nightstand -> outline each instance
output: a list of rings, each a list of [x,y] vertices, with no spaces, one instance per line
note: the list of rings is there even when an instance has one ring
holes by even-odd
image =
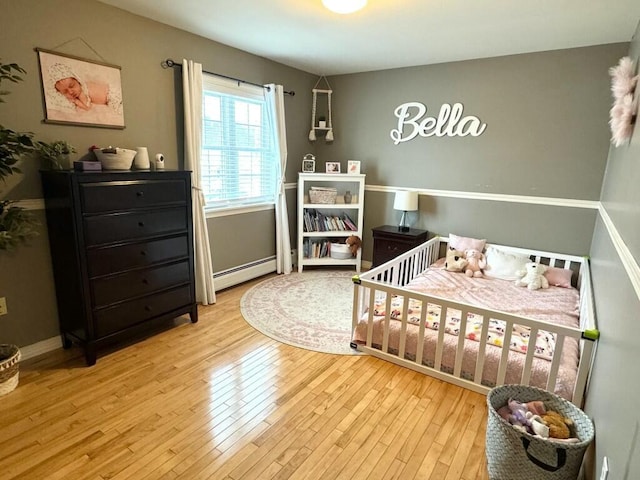
[[[376,267],[417,246],[427,241],[428,231],[417,229],[411,229],[407,232],[398,231],[398,227],[386,225],[378,227],[372,229],[373,235],[373,260],[372,267]]]

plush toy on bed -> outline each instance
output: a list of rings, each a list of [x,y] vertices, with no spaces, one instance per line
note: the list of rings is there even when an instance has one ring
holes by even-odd
[[[486,262],[485,255],[478,250],[474,249],[466,249],[465,252],[465,257],[468,263],[466,268],[465,273],[468,277],[474,277],[478,278],[483,277],[482,269],[486,268]]]
[[[361,239],[357,236],[352,235],[347,238],[345,242],[349,247],[350,251],[355,258],[357,255],[358,250],[361,246]]]
[[[543,276],[546,269],[544,265],[534,262],[528,262],[525,266],[526,270],[518,272],[520,275],[524,275],[520,280],[516,280],[515,284],[518,286],[525,286],[530,290],[536,290],[541,288],[545,289],[549,287],[548,280]]]
[[[453,272],[463,272],[467,266],[468,263],[464,255],[464,252],[451,248],[448,248],[446,253],[445,270]]]

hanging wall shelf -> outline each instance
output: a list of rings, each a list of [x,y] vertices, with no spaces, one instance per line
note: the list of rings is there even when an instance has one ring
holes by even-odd
[[[316,132],[321,133],[326,132],[325,139],[328,142],[334,141],[332,120],[331,97],[333,92],[329,83],[325,76],[321,76],[312,89],[313,98],[312,103],[311,128],[309,135],[309,140],[314,142],[317,138]],[[318,115],[318,96],[326,97],[326,121],[322,115]],[[326,85],[326,88],[317,88],[323,80]]]

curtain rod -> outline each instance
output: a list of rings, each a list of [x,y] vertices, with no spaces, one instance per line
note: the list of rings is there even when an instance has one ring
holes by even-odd
[[[213,72],[203,70],[203,73],[205,73],[227,79],[255,86],[264,88],[268,90],[271,89],[267,86],[251,82],[221,74]],[[182,68],[182,64],[176,62],[171,59],[167,59],[161,62],[162,68]],[[291,96],[295,96],[295,91],[285,91],[283,93]]]

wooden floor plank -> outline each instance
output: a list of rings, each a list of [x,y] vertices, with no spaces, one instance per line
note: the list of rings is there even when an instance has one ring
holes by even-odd
[[[366,355],[328,355],[282,344],[258,332],[243,320],[240,310],[240,297],[263,278],[217,293],[217,304],[199,308],[200,322],[192,325],[185,316],[131,341],[102,350],[94,367],[86,367],[80,349],[58,350],[20,363],[20,386],[0,400],[0,479],[149,480],[201,479],[230,480],[343,479],[366,480],[398,479],[481,480],[488,479],[484,446],[486,423],[486,397]]]

